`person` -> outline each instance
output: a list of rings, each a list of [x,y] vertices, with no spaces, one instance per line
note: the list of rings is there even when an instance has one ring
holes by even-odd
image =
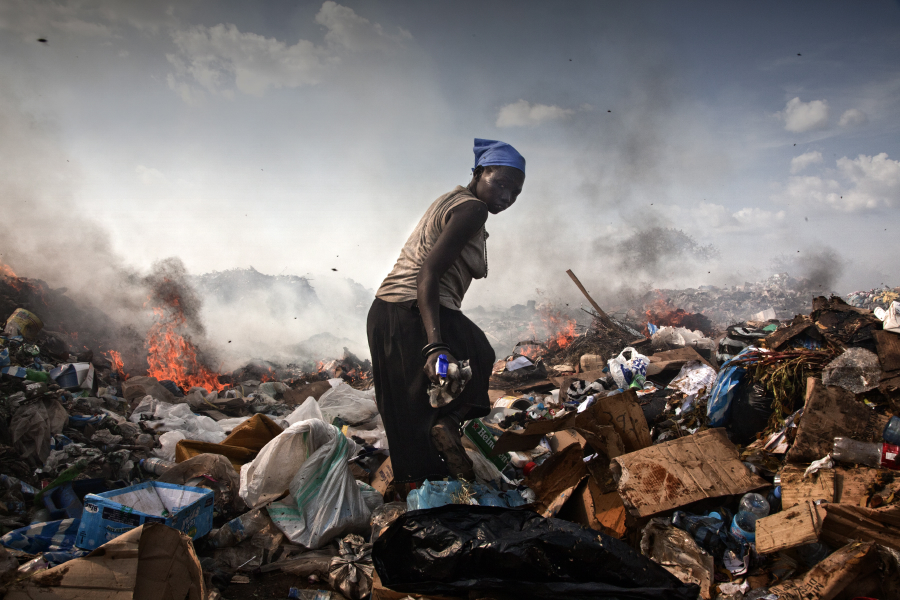
[[[394,267],[379,288],[366,320],[377,403],[388,439],[395,484],[411,483],[455,477],[473,481],[473,466],[461,442],[460,426],[467,420],[489,414],[488,383],[496,356],[484,333],[460,311],[461,304],[472,280],[488,276],[487,233],[485,226],[489,214],[499,214],[513,205],[521,192],[525,177],[525,159],[510,145],[496,140],[474,139],[475,162],[470,183],[442,195],[430,205],[405,244]],[[439,382],[436,363],[442,354],[450,364],[467,359],[473,375],[456,398],[444,406],[432,409],[427,392],[430,383]]]

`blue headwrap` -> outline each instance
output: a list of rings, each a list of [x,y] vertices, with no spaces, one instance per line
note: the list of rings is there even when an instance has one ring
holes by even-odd
[[[517,150],[507,143],[499,141],[476,138],[474,139],[475,169],[479,166],[501,165],[513,167],[525,172],[525,159]]]

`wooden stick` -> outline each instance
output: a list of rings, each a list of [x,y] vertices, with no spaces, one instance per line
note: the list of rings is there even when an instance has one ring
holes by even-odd
[[[572,270],[571,269],[566,271],[566,272],[575,284],[587,299],[597,313],[601,321],[608,327],[615,328],[615,325],[613,324],[608,316],[594,300],[589,294]]]

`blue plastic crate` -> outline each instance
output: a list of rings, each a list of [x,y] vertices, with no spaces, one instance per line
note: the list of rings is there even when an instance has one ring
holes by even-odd
[[[75,543],[77,547],[91,550],[145,523],[154,522],[162,523],[179,530],[195,539],[206,535],[212,529],[214,494],[211,490],[152,481],[138,485],[99,494],[88,494],[84,499],[84,510]]]

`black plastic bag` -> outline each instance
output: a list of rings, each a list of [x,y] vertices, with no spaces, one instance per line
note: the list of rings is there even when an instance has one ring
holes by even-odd
[[[409,512],[397,519],[377,540],[373,549],[373,560],[384,587],[406,593],[449,595],[466,595],[473,590],[486,591],[493,590],[520,598],[562,599],[571,598],[594,598],[639,600],[696,599],[699,591],[698,585],[686,585],[663,568],[616,539],[567,521],[543,517],[529,510],[467,505],[448,505],[439,508]]]

